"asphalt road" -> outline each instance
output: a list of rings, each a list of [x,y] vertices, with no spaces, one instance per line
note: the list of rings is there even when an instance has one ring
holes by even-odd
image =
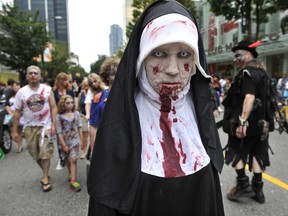
[[[53,187],[52,191],[45,193],[41,190],[40,180],[42,173],[36,164],[31,158],[26,148],[21,154],[15,153],[16,145],[14,144],[12,150],[0,163],[0,216],[47,216],[83,216],[87,215],[89,197],[88,197],[86,185],[86,160],[78,160],[78,180],[82,187],[82,191],[78,193],[71,191],[67,180],[67,170],[57,171],[55,169],[57,162],[58,153],[56,151],[52,160],[50,176]],[[288,147],[288,135],[284,133],[280,135],[277,131],[270,134],[270,144],[274,152],[271,156],[271,166],[267,168],[264,183],[264,191],[266,198],[266,204],[257,204],[253,199],[248,199],[240,203],[232,202],[226,199],[226,194],[231,187],[234,186],[236,174],[230,166],[224,165],[223,171],[220,177],[225,211],[227,216],[288,216],[288,163],[287,159]],[[223,146],[225,146],[228,137],[219,129],[220,138]],[[246,173],[251,176],[249,172]]]

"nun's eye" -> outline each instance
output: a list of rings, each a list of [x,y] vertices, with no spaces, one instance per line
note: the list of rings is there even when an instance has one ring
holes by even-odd
[[[166,57],[167,55],[165,52],[161,51],[156,51],[150,54],[154,57],[160,58],[158,57]]]
[[[181,58],[186,58],[191,56],[191,53],[186,51],[182,51],[178,53],[178,57]]]

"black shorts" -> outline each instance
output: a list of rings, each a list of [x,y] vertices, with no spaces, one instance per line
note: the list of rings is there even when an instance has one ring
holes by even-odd
[[[227,148],[225,152],[225,163],[229,165],[232,161],[232,166],[235,167],[237,163],[242,159],[245,164],[249,163],[249,169],[251,172],[252,166],[252,161],[253,157],[255,157],[262,169],[265,170],[266,166],[269,166],[270,164],[268,152],[269,145],[268,142],[268,137],[266,140],[262,141],[260,140],[260,136],[257,136],[245,137],[241,144],[241,139],[239,139],[233,136],[229,136],[228,141]]]

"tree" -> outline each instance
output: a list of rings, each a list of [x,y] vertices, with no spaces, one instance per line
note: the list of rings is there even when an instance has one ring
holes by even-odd
[[[106,55],[98,55],[98,60],[95,62],[91,64],[91,72],[99,74],[100,70],[100,68],[102,64],[105,60],[107,57]]]
[[[37,56],[44,51],[46,42],[50,41],[50,37],[48,35],[46,29],[46,23],[43,21],[39,21],[39,12],[34,13],[25,13],[20,11],[17,6],[11,6],[9,3],[2,5],[2,11],[0,14],[0,22],[1,30],[5,33],[0,35],[0,63],[11,68],[19,72],[21,81],[25,80],[25,71],[28,66],[32,64],[36,64],[35,60],[32,58]]]
[[[84,68],[81,67],[81,65],[79,65],[69,68],[69,73],[72,74],[73,80],[75,80],[78,82],[76,83],[81,83],[84,77],[87,76],[87,73],[86,73]]]
[[[288,6],[287,0],[265,0],[267,1],[261,0],[221,0],[223,1],[215,0],[208,0],[211,6],[211,11],[217,16],[222,15],[228,20],[241,20],[242,33],[246,35],[246,39],[251,40],[258,40],[259,38],[260,25],[269,21],[269,15],[275,13],[280,9],[286,9]],[[256,23],[256,30],[255,35],[252,34],[252,23]]]
[[[45,79],[46,78],[55,78],[58,73],[61,72],[66,72],[68,71],[71,64],[71,62],[69,62],[69,57],[67,45],[62,42],[58,41],[54,40],[56,41],[52,41],[53,48],[52,51],[52,61],[50,62],[46,62],[42,61],[37,63],[37,64],[44,72]],[[43,49],[42,52],[43,54]]]
[[[142,13],[147,7],[149,5],[158,0],[133,0],[132,4],[133,10],[133,16],[132,21],[128,23],[126,33],[127,38],[129,38],[136,23]],[[197,19],[198,16],[197,13],[196,8],[193,1],[189,0],[176,0],[180,3],[187,7]]]

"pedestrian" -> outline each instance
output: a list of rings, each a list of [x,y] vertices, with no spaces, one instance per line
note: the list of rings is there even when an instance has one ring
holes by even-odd
[[[208,73],[204,49],[198,28],[194,17],[189,10],[176,1],[164,1],[153,2],[142,14],[135,26],[118,68],[98,129],[92,158],[87,186],[90,197],[89,210],[88,215],[130,215],[134,216],[161,215],[224,215],[220,183],[217,171],[221,171],[223,163],[222,150],[211,106],[211,77]]]
[[[263,62],[257,58],[258,54],[256,48],[262,42],[257,42],[253,43],[249,41],[241,40],[238,45],[232,48],[234,55],[234,61],[238,70],[232,84],[227,93],[223,103],[225,110],[223,122],[231,122],[223,125],[224,131],[228,133],[228,141],[225,160],[226,164],[232,163],[237,175],[236,182],[236,186],[231,189],[227,195],[228,200],[238,201],[244,198],[251,197],[259,203],[265,203],[265,198],[263,188],[262,174],[266,167],[270,165],[268,151],[268,137],[269,131],[273,124],[273,120],[269,118],[267,106],[269,102],[267,99],[268,90],[267,85],[269,78],[266,72],[266,68]],[[245,170],[246,163],[249,165],[249,171],[253,172],[252,188]]]
[[[81,145],[82,153],[80,159],[85,159],[87,154],[88,139],[89,133],[88,127],[88,123],[85,118],[86,114],[85,105],[85,101],[87,93],[89,88],[88,80],[86,77],[82,82],[81,86],[81,90],[78,96],[78,104],[77,109],[80,114],[81,118],[82,126],[82,147]]]
[[[48,86],[40,83],[41,77],[41,72],[39,67],[32,65],[27,68],[26,77],[28,84],[21,88],[16,94],[14,103],[15,111],[13,118],[13,122],[12,137],[14,141],[19,142],[19,135],[18,130],[20,117],[23,112],[24,119],[24,134],[29,152],[32,157],[40,167],[43,173],[43,176],[41,180],[42,188],[44,192],[50,191],[52,188],[49,177],[49,171],[51,159],[53,155],[54,147],[53,142],[49,142],[51,137],[55,135],[56,119],[57,109],[52,89]]]
[[[75,98],[74,92],[72,89],[71,82],[72,84],[71,76],[64,72],[61,72],[57,74],[54,84],[53,90],[55,98],[56,104],[57,106],[59,102],[61,97],[65,95],[69,95],[73,98]],[[61,170],[63,169],[65,165],[65,161],[61,156],[61,145],[59,142],[58,137],[57,139],[57,146],[59,158],[58,162],[56,166],[56,170]]]
[[[15,110],[14,104],[15,98],[15,96],[18,91],[21,87],[20,82],[16,81],[14,81],[14,83],[12,85],[12,92],[9,99],[8,97],[7,100],[5,102],[5,108],[7,112],[7,116],[8,114],[10,118],[11,116],[11,121],[13,121],[13,118]],[[16,152],[18,153],[22,152],[23,148],[22,138],[22,134],[24,122],[24,118],[22,114],[19,121],[18,132],[18,136],[19,138],[17,143],[18,147]]]
[[[12,87],[15,81],[14,79],[9,78],[7,81],[7,85],[4,89],[4,92],[3,92],[5,96],[6,99],[10,98],[13,93]]]
[[[89,89],[86,96],[85,100],[86,120],[89,121],[90,146],[89,154],[90,153],[92,153],[96,136],[98,126],[99,126],[100,119],[106,103],[109,93],[109,89],[105,88],[105,85],[98,74],[94,73],[90,73],[88,76]],[[90,155],[88,155],[88,159],[90,159]]]
[[[58,105],[58,113],[56,117],[56,124],[58,139],[61,146],[61,156],[65,161],[67,165],[68,173],[68,178],[70,185],[71,189],[76,192],[80,192],[81,188],[80,184],[76,181],[77,175],[77,160],[79,155],[80,147],[82,140],[82,125],[79,111],[75,111],[74,97],[73,99],[70,95],[65,95],[60,98]]]
[[[101,65],[100,69],[100,73],[99,74],[102,80],[109,89],[111,89],[113,82],[114,81],[117,70],[120,60],[119,58],[115,57],[111,57],[106,59],[105,60]]]

